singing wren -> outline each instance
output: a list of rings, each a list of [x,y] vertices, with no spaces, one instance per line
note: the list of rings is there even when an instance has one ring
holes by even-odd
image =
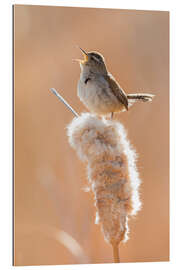
[[[100,53],[96,52],[87,52],[81,48],[80,48],[84,56],[84,60],[77,59],[75,60],[79,61],[81,70],[80,78],[78,84],[78,95],[80,99],[89,110],[94,113],[100,115],[105,115],[111,113],[111,118],[113,117],[113,113],[123,111],[128,109],[134,102],[139,101],[151,101],[154,95],[150,94],[139,93],[135,94],[126,94],[112,75],[108,71],[106,66],[104,57]]]

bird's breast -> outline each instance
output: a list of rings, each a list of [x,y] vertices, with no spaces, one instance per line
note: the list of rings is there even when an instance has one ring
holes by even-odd
[[[119,109],[119,105],[120,105],[117,99],[112,92],[107,81],[105,80],[103,76],[99,76],[98,78],[89,78],[87,81],[87,78],[80,78],[79,82],[78,83],[78,95],[80,99],[89,110],[95,113],[100,114],[105,114],[110,113],[114,111],[118,111]]]

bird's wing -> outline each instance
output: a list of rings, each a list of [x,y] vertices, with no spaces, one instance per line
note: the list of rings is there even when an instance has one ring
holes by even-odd
[[[116,81],[111,74],[107,74],[109,75],[105,75],[105,79],[106,79],[109,85],[110,90],[111,90],[114,95],[118,100],[121,103],[125,106],[126,110],[128,110],[128,99],[125,93]]]

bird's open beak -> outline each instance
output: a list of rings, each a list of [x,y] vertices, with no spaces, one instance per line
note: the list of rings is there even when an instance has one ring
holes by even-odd
[[[83,49],[79,47],[79,48],[82,52],[84,57],[83,61],[82,59],[74,59],[74,61],[78,61],[78,62],[83,64],[87,62],[88,60],[88,53],[86,53]]]
[[[83,49],[79,47],[82,52],[84,56],[84,60],[87,61],[88,59],[88,55],[85,51],[84,49],[83,51]]]

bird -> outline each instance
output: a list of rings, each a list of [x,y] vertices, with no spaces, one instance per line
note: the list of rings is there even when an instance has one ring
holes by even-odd
[[[90,112],[94,113],[101,116],[108,114],[111,114],[111,120],[115,112],[119,112],[128,111],[129,107],[135,102],[138,101],[151,102],[154,96],[153,94],[138,93],[134,94],[126,94],[111,73],[108,72],[103,55],[97,51],[87,52],[81,48],[80,49],[84,56],[84,60],[78,59],[74,59],[79,62],[81,71],[80,76],[78,83],[77,89],[77,94],[80,99]]]

